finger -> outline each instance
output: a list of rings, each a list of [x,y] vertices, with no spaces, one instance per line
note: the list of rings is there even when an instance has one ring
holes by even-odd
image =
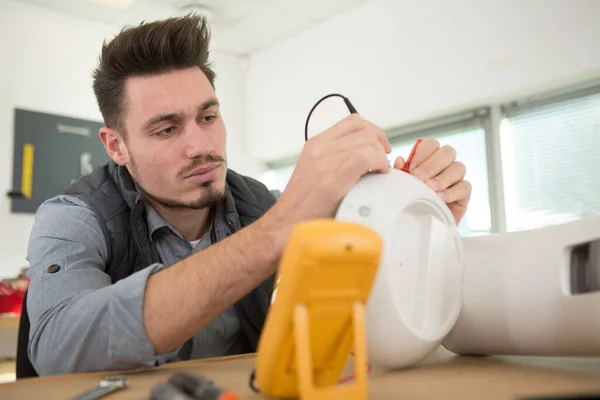
[[[465,178],[466,172],[466,168],[463,163],[454,161],[451,165],[439,174],[433,178],[424,181],[431,187],[431,188],[437,192],[443,191],[459,182]]]
[[[401,170],[403,167],[404,169],[405,161],[402,157],[397,157],[394,162],[394,168],[397,169]]]
[[[359,177],[370,172],[386,173],[390,168],[385,151],[382,145],[379,142],[376,146],[369,144],[349,149],[343,152],[338,153],[339,162],[347,172],[358,177]]]
[[[428,159],[440,148],[440,144],[437,140],[432,138],[427,138],[429,139],[425,139],[418,145],[412,160],[411,159],[410,173],[418,167]]]
[[[456,150],[452,147],[447,145],[440,148],[436,151],[428,158],[413,170],[411,173],[423,180],[431,179],[449,167],[455,161],[456,155]]]
[[[305,151],[310,152],[312,156],[318,158],[322,156],[328,157],[331,155],[350,148],[363,145],[367,143],[377,143],[377,137],[373,132],[369,132],[365,127],[344,133],[345,134],[340,134],[341,131],[330,133],[335,129],[339,129],[339,127],[335,126],[320,137],[315,137],[310,139],[305,146]],[[351,125],[347,125],[345,129]]]
[[[325,131],[323,135],[319,135],[316,137],[328,137],[332,139],[338,138],[346,135],[355,131],[363,129],[366,125],[366,121],[359,115],[353,113],[344,118],[336,123]]]
[[[352,157],[356,153],[361,152],[363,148],[370,147],[376,153],[383,152],[385,155],[385,151],[382,144],[377,139],[376,135],[370,129],[362,129],[364,130],[353,132],[352,134],[342,137],[330,142],[323,144],[319,152],[329,158],[344,157]],[[342,163],[344,159],[340,159],[333,162],[337,163]]]
[[[332,141],[332,147],[338,151],[344,151],[351,148],[355,147],[359,147],[365,145],[370,145],[377,149],[384,149],[383,145],[374,131],[368,127],[361,128],[363,129],[352,132],[345,136],[337,138],[335,141]]]
[[[366,128],[336,139],[322,142],[313,142],[302,151],[309,152],[313,156],[308,159],[320,163],[319,170],[331,172],[334,175],[341,173],[340,170],[346,168],[345,165],[360,153],[364,153],[365,149],[370,148],[374,155],[372,157],[377,158],[383,156],[388,164],[387,158],[383,146],[378,140],[376,134],[371,130]],[[375,167],[364,167],[357,176],[362,176],[368,168],[375,170]],[[301,162],[305,159],[301,158]]]
[[[377,142],[376,146],[370,146],[360,153],[362,155],[364,164],[366,167],[366,171],[362,173],[385,173],[391,169],[389,162],[386,156],[387,152],[381,143]]]
[[[372,130],[375,135],[383,146],[386,152],[387,153],[391,152],[391,144],[390,144],[386,134],[381,128],[363,118],[357,114],[351,114],[334,125],[329,129],[326,132],[325,138],[337,139],[346,136],[355,132],[364,130],[366,128]]]
[[[389,141],[389,139],[386,133],[383,129],[376,125],[370,122],[365,120],[365,122],[375,133],[377,137],[382,144],[384,148],[386,153],[389,154],[391,151],[391,145]]]
[[[443,191],[438,193],[440,197],[446,204],[455,203],[466,207],[470,199],[472,191],[472,187],[470,182],[463,180]]]

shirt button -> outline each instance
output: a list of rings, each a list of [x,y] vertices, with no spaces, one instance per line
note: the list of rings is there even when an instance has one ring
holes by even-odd
[[[50,273],[55,273],[59,271],[60,270],[60,266],[56,264],[52,264],[54,265],[49,266],[47,270],[49,274]]]

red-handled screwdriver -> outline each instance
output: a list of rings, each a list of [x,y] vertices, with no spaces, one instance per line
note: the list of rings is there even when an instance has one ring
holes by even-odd
[[[422,141],[422,139],[418,139],[414,145],[402,169],[404,171],[410,173],[410,171],[411,163],[413,159],[417,149],[419,145]]]

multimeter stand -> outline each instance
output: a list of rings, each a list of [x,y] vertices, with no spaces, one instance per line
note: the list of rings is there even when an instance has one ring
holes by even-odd
[[[367,375],[366,304],[377,275],[383,248],[383,240],[375,231],[360,224],[325,219],[310,221],[298,224],[291,234],[280,264],[272,303],[259,341],[255,372],[251,380],[251,387],[255,377],[256,385],[252,387],[268,398],[299,398],[303,400],[322,400],[329,399],[362,400],[368,398]],[[354,366],[355,374],[353,383],[340,383],[340,377],[353,350],[355,355]]]
[[[367,399],[367,373],[365,367],[367,363],[365,325],[365,304],[360,302],[355,302],[352,309],[352,324],[355,359],[354,363],[355,381],[351,384],[337,384],[327,387],[317,388],[314,383],[313,376],[314,367],[311,351],[309,317],[306,305],[297,304],[294,309],[294,333],[296,348],[296,359],[299,383],[300,398],[308,400],[322,400],[337,399],[358,400]]]

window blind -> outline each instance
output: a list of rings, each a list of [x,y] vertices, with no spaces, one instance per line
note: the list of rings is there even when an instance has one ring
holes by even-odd
[[[579,219],[590,213],[600,212],[600,158],[598,154],[600,147],[600,87],[597,92],[563,100],[530,106],[514,106],[505,110],[505,116],[500,128],[503,172],[507,225],[508,231],[528,229]]]

